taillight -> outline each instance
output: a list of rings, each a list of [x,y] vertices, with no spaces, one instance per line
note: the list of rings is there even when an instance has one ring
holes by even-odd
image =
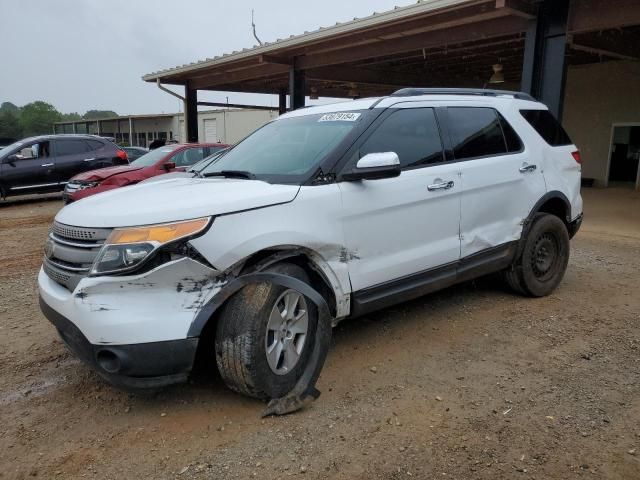
[[[117,153],[117,157],[118,157],[125,162],[129,163],[128,162],[128,158],[127,153],[123,150],[118,150]]]
[[[579,164],[581,164],[581,156],[579,151],[575,151],[571,153],[575,161]]]

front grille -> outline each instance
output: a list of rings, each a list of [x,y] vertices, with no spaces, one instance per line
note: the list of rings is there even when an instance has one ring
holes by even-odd
[[[62,285],[71,291],[75,288],[81,279],[88,275],[90,269],[104,242],[110,234],[112,229],[85,228],[66,225],[55,222],[51,228],[45,249],[44,272],[53,280]]]

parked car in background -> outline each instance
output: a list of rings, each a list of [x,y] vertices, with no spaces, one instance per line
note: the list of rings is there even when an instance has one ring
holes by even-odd
[[[230,149],[226,148],[215,153],[205,158],[184,171],[177,170],[160,176],[155,176],[142,181],[141,183],[150,183],[168,180],[178,178],[194,178],[200,176],[200,172],[210,165],[226,152]]]
[[[127,153],[129,160],[129,162],[136,160],[143,155],[149,152],[149,149],[142,147],[132,146],[128,146],[130,147],[122,147],[123,150]]]
[[[0,152],[0,196],[4,198],[11,195],[52,192],[62,190],[69,179],[78,173],[103,167],[128,164],[128,158],[126,152],[113,143],[101,137],[92,135],[59,134],[26,138],[3,148]]]
[[[136,184],[148,178],[174,171],[184,171],[207,156],[219,150],[225,149],[229,145],[221,144],[176,144],[165,146],[151,151],[125,166],[105,168],[82,173],[72,178],[65,187],[63,199],[66,204],[102,192],[128,185]]]

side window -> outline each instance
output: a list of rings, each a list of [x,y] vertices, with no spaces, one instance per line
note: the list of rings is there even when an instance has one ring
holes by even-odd
[[[448,107],[449,127],[453,144],[455,159],[464,159],[505,154],[507,150],[505,140],[497,113],[493,108],[475,107]]]
[[[22,147],[21,149],[16,152],[17,159],[28,159],[45,158],[50,156],[49,141],[44,141],[46,142],[41,142]]]
[[[198,148],[191,148],[183,150],[172,157],[170,161],[175,163],[177,167],[183,167],[190,166],[196,163],[204,158],[204,149],[200,147]]]
[[[83,140],[78,140],[66,139],[64,140],[58,140],[56,144],[56,152],[58,156],[72,155],[84,153],[89,151],[88,147]]]
[[[508,152],[511,153],[520,152],[523,148],[523,144],[520,138],[517,134],[513,128],[503,116],[499,112],[497,113],[502,128]]]
[[[548,144],[552,146],[563,146],[570,145],[573,143],[566,132],[561,125],[548,110],[521,110],[520,113],[527,121]]]
[[[101,149],[105,146],[104,145],[103,143],[97,140],[86,140],[84,141],[88,144],[89,150],[93,151]]]
[[[402,168],[420,167],[444,161],[443,149],[438,126],[433,108],[416,108],[414,109],[399,109],[386,118],[383,122],[365,141],[359,149],[359,158],[369,153],[394,152],[398,155]]]

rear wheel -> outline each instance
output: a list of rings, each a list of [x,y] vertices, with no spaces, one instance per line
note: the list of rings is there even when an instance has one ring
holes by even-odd
[[[505,273],[506,282],[517,292],[524,295],[536,297],[546,296],[553,292],[561,281],[565,273],[569,259],[570,247],[568,231],[565,225],[558,217],[548,214],[539,214],[535,217],[527,235],[522,253]]]
[[[218,322],[215,343],[216,361],[222,378],[231,389],[249,396],[265,399],[281,398],[295,386],[305,369],[312,349],[317,323],[317,307],[303,295],[295,290],[269,283],[249,284],[238,292],[225,304]],[[304,270],[296,265],[284,263],[273,267],[268,271],[293,277],[308,283],[309,279]]]

